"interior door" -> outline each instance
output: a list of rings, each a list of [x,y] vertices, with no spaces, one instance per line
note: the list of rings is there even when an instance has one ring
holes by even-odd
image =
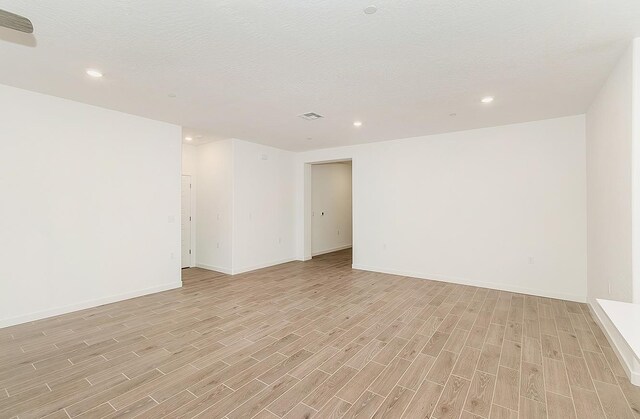
[[[182,177],[181,200],[182,204],[181,217],[181,265],[183,269],[191,266],[191,224],[192,220],[191,207],[191,176],[183,175]]]

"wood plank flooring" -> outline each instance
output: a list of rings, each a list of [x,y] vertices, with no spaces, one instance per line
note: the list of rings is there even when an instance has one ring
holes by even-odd
[[[90,309],[0,330],[0,418],[104,418],[127,417],[152,418],[170,417],[237,418],[563,418],[640,418],[640,388],[631,386],[606,339],[583,304],[460,285],[352,270],[350,251],[341,251],[304,262],[294,262],[232,277],[200,269],[185,269],[183,288]]]

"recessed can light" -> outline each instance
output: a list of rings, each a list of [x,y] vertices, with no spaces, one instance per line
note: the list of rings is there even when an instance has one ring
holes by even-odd
[[[185,140],[188,141],[192,141],[192,137],[185,137]]]
[[[99,78],[103,77],[103,73],[98,70],[94,69],[87,69],[86,72],[86,74],[90,76],[95,78]]]
[[[377,7],[373,5],[367,6],[369,7],[364,8],[364,13],[369,15],[373,14],[377,12]]]
[[[494,101],[494,97],[490,96],[485,96],[487,97],[483,97],[481,100],[482,103],[486,104],[490,103]]]
[[[360,121],[356,121],[352,124],[356,127],[360,127],[362,126],[362,122]]]

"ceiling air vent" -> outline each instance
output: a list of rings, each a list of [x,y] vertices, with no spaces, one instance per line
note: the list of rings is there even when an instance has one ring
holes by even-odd
[[[313,112],[308,112],[297,116],[299,116],[299,117],[309,121],[316,120],[322,118],[323,118],[323,116]]]

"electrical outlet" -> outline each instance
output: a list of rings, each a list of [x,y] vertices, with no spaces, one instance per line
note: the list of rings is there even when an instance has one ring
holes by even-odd
[[[612,294],[612,286],[610,281],[608,281],[608,295],[611,296]]]
[[[529,256],[528,261],[529,264],[533,265],[535,262],[535,258],[533,256]]]
[[[220,248],[220,244],[221,243],[217,242],[217,248]]]

